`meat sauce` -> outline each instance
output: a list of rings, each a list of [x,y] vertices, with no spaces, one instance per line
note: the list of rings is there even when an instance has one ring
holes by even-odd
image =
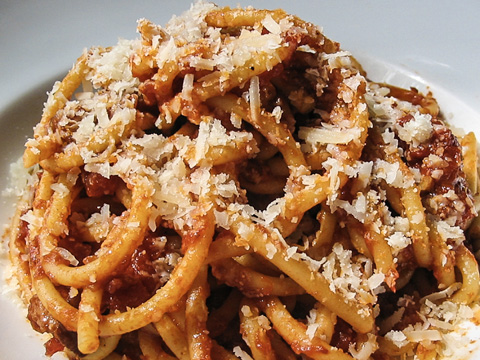
[[[98,173],[82,172],[82,181],[85,187],[86,192],[88,197],[99,197],[105,195],[113,195],[118,187],[122,181],[118,176],[114,176],[107,178]]]
[[[68,331],[62,324],[53,318],[37,296],[33,296],[30,301],[28,308],[28,313],[27,317],[35,331],[42,333],[49,333],[53,335],[53,338],[48,341],[45,345],[46,353],[47,356],[51,356],[57,352],[62,351],[66,347],[73,350],[77,349],[77,338],[76,333]]]
[[[116,310],[125,311],[127,307],[134,307],[138,306],[150,298],[161,285],[159,279],[155,276],[156,272],[153,264],[154,260],[166,255],[163,253],[159,252],[155,244],[155,237],[149,234],[145,239],[142,245],[136,249],[130,260],[120,265],[123,271],[119,271],[117,275],[109,281],[105,287],[104,300],[103,308],[107,309],[111,312]]]
[[[426,209],[431,213],[438,216],[443,220],[455,217],[455,225],[465,229],[470,221],[476,216],[473,204],[473,199],[468,187],[462,167],[462,149],[455,135],[443,124],[438,119],[432,118],[433,129],[431,137],[427,142],[420,144],[416,147],[403,145],[405,160],[410,167],[419,169],[423,176],[433,180],[426,184],[422,196]],[[412,115],[408,115],[398,121],[401,125],[413,119]],[[439,161],[431,161],[429,155],[434,155]],[[455,195],[452,199],[451,190]]]
[[[149,233],[145,236],[143,243],[134,251],[131,257],[123,261],[111,278],[105,284],[102,306],[102,313],[107,314],[117,310],[124,311],[129,307],[134,307],[138,306],[150,298],[162,284],[161,280],[154,265],[155,260],[164,257],[170,252],[178,252],[176,245],[158,246],[158,239],[161,234]],[[76,333],[66,330],[64,326],[50,315],[37,296],[33,296],[28,307],[28,317],[34,329],[41,333],[50,333],[54,336],[45,344],[46,355],[50,356],[65,348],[76,349]],[[85,187],[85,193],[88,198],[111,196],[122,182],[120,178],[114,177],[108,179],[98,174],[83,173],[81,177]],[[68,236],[58,239],[58,246],[67,250],[81,263],[86,263],[93,258],[100,245],[96,243],[78,241],[75,237],[76,232],[72,230]],[[64,287],[56,288],[68,302],[74,306],[78,306],[80,295]],[[50,260],[67,264],[69,263],[54,251],[44,257],[44,261]],[[19,234],[23,242],[28,236],[28,225],[23,221]],[[30,253],[31,262],[40,261],[32,258],[35,254]],[[84,214],[85,218],[91,214]]]

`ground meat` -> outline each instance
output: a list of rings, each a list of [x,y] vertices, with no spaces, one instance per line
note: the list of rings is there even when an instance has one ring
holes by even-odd
[[[46,350],[46,354],[50,356],[59,351],[62,351],[64,346],[75,352],[78,352],[77,347],[77,336],[75,332],[70,332],[58,321],[53,318],[37,296],[33,296],[30,301],[28,308],[28,313],[27,317],[30,322],[33,329],[41,333],[49,333],[54,336],[54,340],[50,340],[45,344]]]
[[[136,249],[128,263],[124,263],[120,267],[122,270],[106,284],[103,302],[103,308],[111,312],[117,310],[125,311],[127,307],[134,307],[138,306],[150,298],[161,285],[159,277],[157,276],[155,267],[153,263],[156,259],[165,256],[165,252],[156,246],[155,236],[148,234],[140,247]]]
[[[331,342],[332,345],[343,350],[343,351],[348,352],[349,346],[355,342],[355,333],[351,326],[343,320],[339,319],[335,327],[334,335]]]
[[[97,173],[83,172],[82,175],[82,180],[85,186],[86,192],[89,197],[98,197],[106,195],[113,195],[118,187],[121,183],[121,179],[116,176],[111,176],[109,179]]]
[[[462,149],[456,137],[451,130],[438,120],[432,119],[433,129],[431,138],[426,142],[416,147],[411,146],[405,148],[405,156],[408,166],[419,169],[422,175],[432,178],[434,180],[423,192],[424,205],[429,212],[437,216],[443,220],[450,218],[455,218],[455,225],[465,229],[470,221],[475,215],[472,196],[469,190],[463,170],[462,165]],[[429,155],[433,155],[435,159],[440,159],[440,161],[432,161]]]

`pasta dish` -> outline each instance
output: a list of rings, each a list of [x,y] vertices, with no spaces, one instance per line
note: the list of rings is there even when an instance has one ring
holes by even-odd
[[[22,163],[27,174],[9,230],[9,254],[22,300],[28,308],[28,319],[36,332],[50,334],[45,346],[47,356],[63,351],[69,359],[198,359],[288,360],[299,359],[466,359],[476,345],[468,334],[480,320],[479,295],[480,279],[476,255],[480,235],[477,142],[474,134],[451,130],[432,94],[371,81],[356,59],[315,26],[283,11],[220,7],[200,1],[162,27],[146,19],[138,20],[138,40],[120,40],[115,46],[86,49],[63,80],[54,84],[32,138],[27,141]]]

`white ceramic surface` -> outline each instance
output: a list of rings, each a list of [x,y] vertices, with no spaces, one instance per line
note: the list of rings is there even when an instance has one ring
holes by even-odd
[[[475,131],[480,135],[480,67],[478,59],[480,55],[480,1],[423,0],[386,1],[370,0],[255,0],[230,1],[216,1],[220,5],[253,5],[260,8],[282,8],[303,18],[322,26],[326,35],[341,43],[344,49],[349,50],[363,62],[371,78],[378,81],[385,80],[403,86],[415,86],[432,90],[439,100],[444,112],[453,124]],[[0,189],[7,186],[8,164],[21,155],[25,138],[32,135],[32,127],[39,119],[46,92],[68,70],[84,48],[93,45],[113,45],[119,37],[135,38],[136,19],[144,17],[163,25],[173,14],[179,14],[188,8],[191,2],[182,0],[114,1],[7,0],[0,3]],[[11,295],[0,290],[0,360],[22,359],[26,360],[41,359],[44,351],[40,337],[33,332],[24,318],[24,312],[12,302]],[[0,209],[0,223],[6,223],[12,211],[11,201],[2,199]],[[4,265],[6,258],[4,253],[0,260]]]

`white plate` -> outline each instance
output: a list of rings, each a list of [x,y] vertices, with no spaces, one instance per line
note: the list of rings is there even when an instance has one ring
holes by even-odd
[[[218,5],[243,6],[252,4],[260,8],[282,8],[323,27],[326,35],[341,43],[344,49],[349,50],[363,62],[371,78],[378,81],[385,80],[403,86],[416,86],[433,91],[450,121],[456,125],[475,131],[480,137],[480,112],[477,106],[480,102],[480,67],[477,62],[480,55],[480,1],[464,1],[430,0],[426,1],[330,0],[272,0],[234,1],[217,1]],[[85,47],[96,45],[114,45],[119,37],[135,38],[136,19],[144,17],[163,25],[173,14],[179,14],[189,7],[190,1],[179,0],[172,2],[164,0],[99,2],[95,0],[81,1],[39,1],[0,2],[0,170],[3,175],[0,179],[1,190],[7,185],[8,164],[21,155],[25,138],[32,135],[32,128],[39,118],[46,91],[68,70]],[[2,360],[19,359],[29,360],[40,359],[44,351],[40,338],[31,330],[21,310],[13,304],[9,294],[1,293],[0,298],[0,347]],[[6,201],[0,209],[0,220],[5,223],[12,211],[12,204]],[[6,263],[4,255],[1,260]]]

